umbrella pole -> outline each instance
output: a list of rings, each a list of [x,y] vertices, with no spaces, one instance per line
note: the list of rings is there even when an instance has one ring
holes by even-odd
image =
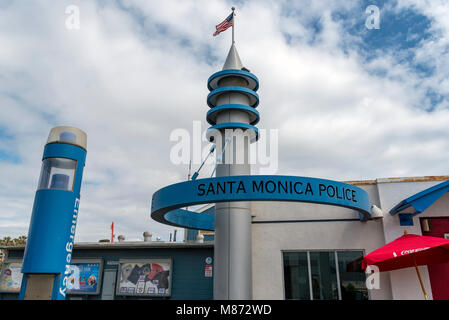
[[[418,277],[421,287],[422,290],[426,301],[427,299],[428,301],[428,297],[425,290],[420,274],[419,270],[417,266],[415,258],[413,258],[415,266],[415,269],[417,273]]]

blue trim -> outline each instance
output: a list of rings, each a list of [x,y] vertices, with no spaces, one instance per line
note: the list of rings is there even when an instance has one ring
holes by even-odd
[[[46,158],[55,157],[61,157],[73,159],[79,161],[84,161],[86,156],[86,150],[78,146],[72,145],[70,144],[56,143],[45,144],[43,156],[42,160]]]
[[[207,103],[210,108],[212,108],[216,106],[216,98],[221,94],[231,92],[236,92],[241,93],[247,95],[250,99],[250,101],[252,97],[256,101],[251,104],[251,107],[257,107],[259,103],[259,98],[256,92],[247,88],[236,86],[229,86],[227,87],[222,87],[214,90],[208,94],[207,99]]]
[[[177,209],[166,213],[165,218],[169,225],[176,226],[182,226],[189,229],[208,230],[214,230],[214,222],[215,218],[214,214],[200,213],[195,212],[182,209]]]
[[[20,289],[19,294],[18,300],[24,300],[25,292],[26,292],[27,280],[28,275],[27,274],[23,274],[21,285]]]
[[[414,214],[402,213],[404,214],[398,214],[400,225],[401,226],[412,226],[414,225],[413,218]]]
[[[206,117],[208,123],[212,125],[216,125],[216,117],[216,113],[227,110],[241,110],[246,112],[256,118],[256,119],[249,124],[254,125],[255,125],[259,122],[260,118],[259,113],[255,108],[240,104],[228,104],[224,105],[221,105],[217,107],[215,107],[209,110]],[[215,119],[211,119],[214,117]]]
[[[183,182],[167,186],[155,192],[152,199],[151,214],[152,219],[164,224],[193,229],[214,230],[213,221],[211,215],[191,212],[184,210],[176,210],[185,207],[200,204],[239,201],[289,201],[314,203],[340,206],[359,211],[361,222],[371,219],[369,197],[366,191],[356,186],[331,180],[303,177],[268,175],[249,176],[234,176],[210,178]]]
[[[255,138],[250,140],[252,141],[250,142],[257,141],[259,138],[259,132],[257,127],[248,124],[235,122],[229,122],[225,123],[221,123],[217,125],[211,126],[213,127],[208,128],[207,133],[208,138],[210,130],[231,129],[235,129],[239,128],[241,129],[248,130],[246,129],[253,130],[255,133]]]
[[[214,83],[213,87],[210,83],[216,79],[218,83],[219,78],[225,76],[232,76],[230,75],[240,76],[244,78],[248,81],[247,77],[248,78],[249,78],[255,82],[254,88],[251,88],[252,90],[257,91],[259,87],[259,81],[257,77],[253,74],[249,72],[241,70],[235,69],[232,70],[224,70],[217,72],[210,76],[207,82],[207,86],[209,90],[210,91],[211,91],[217,88],[216,83]]]
[[[66,295],[65,294],[61,294],[60,289],[65,287],[65,285],[61,283],[63,278],[62,275],[63,274],[56,274],[54,278],[52,296],[52,300],[64,300],[66,299]]]
[[[423,212],[447,192],[449,191],[449,181],[446,181],[431,187],[403,200],[390,210],[390,214],[393,215],[397,213],[410,207],[412,207],[416,210],[415,215]]]

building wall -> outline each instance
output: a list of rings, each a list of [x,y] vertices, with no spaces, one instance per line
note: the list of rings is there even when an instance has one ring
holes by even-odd
[[[382,208],[385,214],[383,221],[385,232],[385,244],[403,235],[405,229],[408,233],[422,235],[422,233],[419,219],[426,217],[449,217],[449,193],[445,194],[424,212],[413,217],[414,226],[400,226],[399,222],[399,218],[397,214],[393,216],[387,213],[401,201],[419,192],[438,184],[447,179],[424,181],[407,181],[405,178],[403,181],[393,182],[389,179],[378,179],[378,186]],[[398,300],[407,299],[420,300],[424,299],[415,268],[408,268],[390,272],[393,299]],[[432,299],[432,294],[430,281],[427,266],[418,266],[427,293],[430,299]],[[413,212],[413,208],[406,210],[403,212]]]
[[[124,249],[75,249],[72,259],[103,258],[103,269],[118,269],[118,264],[119,259],[130,259],[134,258],[141,259],[167,257],[173,258],[172,273],[172,289],[170,299],[185,300],[209,300],[213,299],[213,277],[205,277],[205,261],[207,257],[213,257],[213,245],[206,246],[208,247],[188,248],[168,248]],[[23,250],[9,250],[9,258],[23,258]],[[101,298],[101,288],[99,295],[75,295],[84,299],[97,300]],[[0,293],[0,299],[17,299],[19,294],[6,294]],[[149,299],[149,297],[116,296],[115,299]],[[69,295],[68,298],[75,297]]]
[[[253,299],[285,299],[282,251],[303,251],[363,250],[365,254],[369,253],[402,235],[405,229],[409,233],[422,235],[419,218],[432,217],[449,217],[449,193],[445,194],[424,212],[414,217],[414,226],[400,226],[398,215],[391,216],[388,212],[402,200],[443,181],[449,177],[414,179],[380,179],[373,181],[354,183],[368,192],[371,202],[381,208],[384,213],[384,218],[365,222],[361,222],[357,211],[339,207],[315,204],[288,202],[251,202],[252,222],[252,267]],[[169,248],[96,250],[75,248],[73,259],[104,258],[104,268],[117,268],[116,262],[120,259],[160,257],[173,257],[173,282],[171,299],[213,299],[213,278],[204,278],[205,257],[213,257],[213,245],[202,248]],[[380,274],[380,290],[370,290],[370,299],[400,300],[405,299],[424,299],[414,267]],[[427,266],[420,266],[420,271],[429,299],[432,295]],[[23,250],[9,250],[8,258],[22,258]],[[0,299],[17,299],[17,294],[0,294]],[[89,299],[100,299],[101,294],[97,296],[83,296]],[[126,297],[115,297],[120,300]]]
[[[325,251],[342,250],[363,250],[366,254],[385,244],[384,239],[383,224],[381,220],[375,220],[364,222],[359,221],[359,215],[357,211],[334,206],[304,203],[286,202],[253,202],[251,210],[253,215],[252,233],[253,249],[252,257],[253,271],[253,299],[284,299],[284,285],[282,252],[290,250],[294,251],[317,250]],[[392,299],[389,273],[380,273],[380,290],[370,290],[369,294],[371,299]],[[378,204],[378,197],[376,185],[358,186],[368,191],[372,203]],[[339,221],[290,222],[285,220],[328,220],[341,220]]]
[[[419,219],[427,217],[449,217],[449,193],[445,194],[424,212],[414,217],[414,226],[400,226],[398,215],[390,216],[389,211],[402,200],[444,181],[449,177],[425,177],[421,178],[381,179],[369,182],[353,183],[368,191],[371,203],[381,208],[384,214],[384,218],[366,222],[342,220],[347,219],[358,219],[358,213],[352,210],[331,206],[303,203],[275,202],[252,202],[253,221],[252,228],[253,250],[253,298],[258,299],[284,299],[284,288],[282,252],[290,250],[294,251],[317,250],[363,250],[367,254],[403,235],[405,229],[409,233],[422,235]],[[380,273],[380,289],[370,290],[370,299],[419,300],[424,299],[415,269],[409,268]],[[427,266],[420,266],[419,268],[428,296],[432,299],[431,288]],[[342,219],[341,221],[332,221],[294,222],[285,220],[324,220],[327,219]]]

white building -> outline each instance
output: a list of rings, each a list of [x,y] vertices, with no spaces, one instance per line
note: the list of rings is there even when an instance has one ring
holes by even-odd
[[[382,210],[383,216],[364,222],[360,221],[358,212],[347,208],[308,203],[268,201],[251,202],[252,226],[252,291],[253,299],[360,299],[383,300],[424,299],[415,269],[411,268],[379,273],[379,289],[366,289],[367,276],[360,268],[361,258],[365,255],[403,235],[405,230],[410,234],[449,237],[449,176],[433,176],[431,177],[391,178],[362,181],[352,181],[346,182],[360,187],[369,193],[370,202]],[[418,266],[429,299],[449,299],[449,264],[433,266]],[[412,205],[394,214],[389,214],[399,203],[413,196],[426,200],[429,207],[422,212],[411,217],[413,225],[401,225],[399,214],[416,212]],[[213,205],[207,205],[198,211],[212,210]]]

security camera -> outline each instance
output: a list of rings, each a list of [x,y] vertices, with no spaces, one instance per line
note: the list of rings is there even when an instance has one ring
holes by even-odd
[[[384,217],[383,212],[380,208],[375,205],[371,205],[371,215],[372,219],[377,219],[382,218]]]

